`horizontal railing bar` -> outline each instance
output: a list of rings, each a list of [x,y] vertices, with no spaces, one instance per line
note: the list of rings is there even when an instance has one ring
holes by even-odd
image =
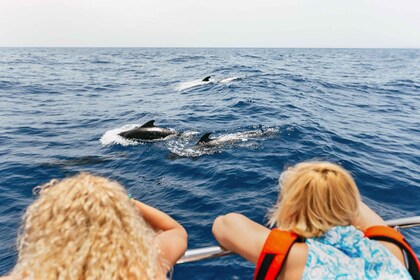
[[[178,260],[177,264],[192,262],[202,260],[209,259],[232,254],[232,252],[225,250],[218,246],[214,246],[210,247],[207,247],[187,250],[183,257],[179,260]],[[385,221],[387,225],[394,227],[398,226],[400,228],[408,228],[413,227],[420,226],[420,216],[413,217],[404,218],[389,220]]]
[[[420,226],[420,216],[417,216],[413,217],[404,218],[389,220],[385,221],[387,225],[394,227],[399,226],[397,227],[404,228],[408,228],[413,227]]]
[[[183,257],[177,261],[177,264],[185,263],[202,260],[207,259],[215,258],[218,257],[232,254],[232,252],[225,250],[218,246],[211,246],[213,247],[208,247],[193,249],[187,250]]]

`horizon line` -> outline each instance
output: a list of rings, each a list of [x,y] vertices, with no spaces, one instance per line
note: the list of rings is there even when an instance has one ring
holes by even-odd
[[[210,46],[206,47],[200,46],[0,46],[0,48],[135,48],[152,49],[150,48],[159,49],[420,49],[420,47],[271,47],[249,46],[241,46],[237,47],[227,46],[221,47],[223,46]]]

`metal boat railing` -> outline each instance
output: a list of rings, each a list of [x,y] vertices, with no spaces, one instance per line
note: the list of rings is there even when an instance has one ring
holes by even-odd
[[[218,246],[214,246],[210,247],[207,247],[187,250],[183,257],[179,260],[178,260],[177,264],[187,263],[197,261],[219,257],[232,254],[232,252],[225,250]],[[413,217],[404,218],[389,220],[385,221],[387,225],[394,227],[403,228],[409,228],[413,227],[420,226],[420,216]]]

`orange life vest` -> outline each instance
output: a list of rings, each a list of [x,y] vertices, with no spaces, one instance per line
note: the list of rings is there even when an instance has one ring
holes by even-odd
[[[296,234],[290,232],[277,229],[273,229],[270,233],[263,247],[258,260],[254,275],[254,280],[275,280],[279,275],[285,260],[292,246],[300,237]],[[386,226],[375,226],[368,228],[365,232],[365,236],[373,240],[378,240],[390,242],[395,244],[405,252],[407,257],[407,268],[411,276],[416,280],[420,280],[420,264],[418,259],[413,250],[405,240],[402,234],[390,227]]]
[[[254,280],[272,280],[276,279],[279,274],[283,264],[287,256],[292,245],[296,242],[299,237],[297,234],[277,229],[272,229],[264,245],[259,257],[254,275]]]

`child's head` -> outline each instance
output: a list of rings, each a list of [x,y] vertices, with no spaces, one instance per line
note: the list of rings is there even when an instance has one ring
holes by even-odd
[[[303,162],[289,168],[282,173],[279,184],[280,188],[279,199],[271,214],[270,221],[271,226],[275,225],[279,228],[293,232],[305,237],[310,237],[319,236],[334,226],[344,226],[352,224],[357,218],[359,214],[359,209],[360,195],[357,187],[352,177],[348,172],[338,165],[327,162]]]
[[[153,240],[154,232],[139,214],[135,207],[131,203],[125,189],[119,184],[102,177],[82,173],[75,176],[58,181],[54,180],[47,184],[37,188],[39,196],[27,209],[24,219],[19,240],[19,257],[13,273],[18,276],[27,276],[31,279],[100,279],[105,276],[110,279],[157,279],[160,271],[158,263],[158,253]]]

